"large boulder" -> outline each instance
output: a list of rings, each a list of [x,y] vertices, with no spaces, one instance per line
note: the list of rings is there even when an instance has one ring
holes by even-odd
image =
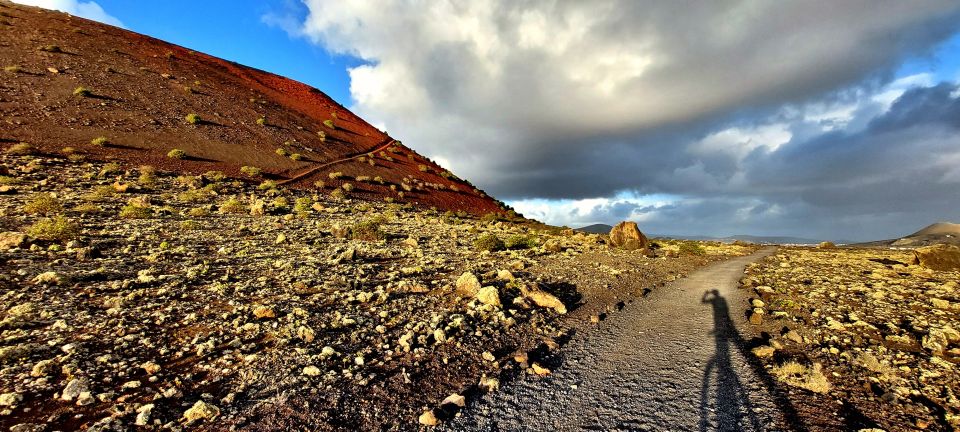
[[[931,246],[919,248],[914,251],[915,256],[914,263],[933,270],[948,271],[960,271],[960,246],[940,244]]]
[[[636,222],[622,221],[610,230],[610,241],[612,246],[622,248],[628,250],[647,249],[649,242],[645,235],[638,229]]]

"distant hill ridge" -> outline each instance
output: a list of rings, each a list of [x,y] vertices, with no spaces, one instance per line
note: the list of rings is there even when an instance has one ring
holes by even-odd
[[[732,242],[737,240],[763,244],[800,244],[807,245],[820,243],[820,240],[805,238],[785,236],[764,236],[742,235],[736,235],[725,237],[716,237],[697,235],[671,235],[649,234],[645,233],[651,238],[667,238],[672,239],[695,240],[711,241]],[[608,234],[613,227],[605,224],[594,224],[575,229],[577,231],[596,234]],[[838,241],[838,243],[848,243],[843,241]]]

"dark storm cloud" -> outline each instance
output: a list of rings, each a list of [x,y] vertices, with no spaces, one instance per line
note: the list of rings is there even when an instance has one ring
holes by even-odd
[[[936,193],[949,192],[959,175],[934,160],[951,155],[949,132],[958,119],[948,110],[956,104],[947,87],[906,93],[885,115],[886,105],[869,101],[894,78],[893,72],[908,57],[923,56],[960,28],[960,4],[948,0],[915,2],[861,0],[797,2],[732,0],[711,2],[563,1],[415,2],[392,0],[377,3],[304,0],[310,12],[303,25],[304,34],[332,50],[363,58],[369,63],[351,70],[351,88],[356,110],[414,148],[435,158],[501,199],[612,197],[619,192],[676,195],[688,201],[645,214],[651,221],[670,210],[672,221],[689,220],[709,229],[702,210],[709,209],[718,226],[726,222],[742,228],[800,220],[812,230],[833,230],[830,226],[812,226],[809,217],[873,216],[884,188],[905,204],[927,204]],[[854,105],[852,113],[810,120],[811,106]],[[768,143],[777,132],[756,130],[768,124],[786,124],[789,143]],[[590,214],[611,219],[625,213],[613,204]]]

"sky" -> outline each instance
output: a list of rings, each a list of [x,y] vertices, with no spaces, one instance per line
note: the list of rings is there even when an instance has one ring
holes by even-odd
[[[935,221],[960,221],[960,3],[953,0],[847,0],[843,1],[719,0],[713,2],[509,0],[423,2],[416,0],[243,0],[195,2],[132,2],[128,0],[21,0],[120,26],[237,62],[284,75],[319,88],[378,127],[533,218],[556,225],[579,226],[633,219],[648,233],[683,235],[789,235],[818,239],[871,240],[903,236]]]

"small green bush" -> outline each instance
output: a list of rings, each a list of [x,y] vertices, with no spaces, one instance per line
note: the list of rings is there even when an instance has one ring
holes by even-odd
[[[139,167],[140,174],[138,178],[138,183],[142,185],[147,186],[155,184],[157,179],[156,176],[156,170],[154,167],[147,165]]]
[[[350,230],[351,238],[359,240],[372,241],[383,240],[387,238],[386,234],[382,229],[381,225],[382,225],[381,221],[374,219],[369,219],[355,224]]]
[[[220,213],[240,214],[248,212],[246,208],[241,201],[234,197],[232,197],[220,204],[219,209]]]
[[[9,147],[6,151],[7,154],[12,155],[21,155],[19,156],[29,155],[33,154],[35,150],[30,144],[25,143],[21,143],[15,144]]]
[[[474,242],[474,248],[480,251],[488,251],[492,252],[504,250],[505,248],[505,243],[498,237],[491,233],[489,234],[485,234],[478,238]]]
[[[309,213],[313,204],[313,200],[308,197],[300,197],[295,200],[294,205],[293,211],[297,213]]]
[[[265,117],[261,117],[256,120],[256,124],[260,126],[266,126],[267,123]]]
[[[84,87],[78,87],[73,91],[73,95],[78,96],[84,97],[88,97],[92,96],[92,92],[88,89]]]
[[[192,220],[185,220],[180,223],[180,230],[187,231],[198,230],[202,227],[199,222]]]
[[[330,192],[330,197],[336,200],[341,200],[345,198],[346,198],[346,196],[345,192],[341,189],[337,188]]]
[[[72,239],[77,237],[79,233],[79,226],[61,215],[52,218],[44,219],[36,222],[27,229],[27,234],[38,239],[54,241],[63,241]]]
[[[201,123],[202,121],[201,117],[195,113],[191,113],[186,116],[185,119],[188,124],[196,125]]]
[[[56,45],[48,45],[40,48],[40,52],[41,51],[53,53],[63,53],[63,52],[62,48]]]
[[[419,163],[418,168],[420,172],[425,172],[429,171],[430,168],[426,165],[424,164],[420,164]]]
[[[79,205],[74,208],[74,212],[75,211],[81,214],[90,214],[97,213],[101,211],[100,207],[95,204],[87,202],[89,203],[84,203]]]
[[[244,166],[240,168],[241,173],[249,177],[259,177],[262,175],[262,171],[260,168],[251,166]]]
[[[679,246],[679,253],[682,255],[691,255],[702,256],[706,254],[706,250],[699,244],[694,242],[682,242]]]
[[[20,66],[8,66],[4,67],[4,71],[10,73],[18,73],[22,72],[22,68],[18,67]]]
[[[508,237],[504,242],[505,248],[510,249],[527,249],[535,247],[538,245],[538,241],[534,236],[528,235],[522,235],[518,234]]]
[[[271,180],[264,180],[258,187],[259,190],[272,190],[277,188],[277,184],[275,181]]]
[[[496,213],[492,212],[484,214],[481,218],[480,217],[481,222],[487,223],[491,223],[496,222],[500,220],[500,215]]]
[[[326,186],[326,182],[325,182],[321,180],[317,180],[314,184],[315,187],[319,189],[324,189]]]
[[[328,119],[323,121],[323,124],[327,127],[331,129],[335,129],[336,128],[333,120],[332,119]]]
[[[332,172],[328,174],[329,179],[333,180],[341,178],[344,176],[342,172]]]
[[[107,199],[116,195],[117,192],[112,186],[106,185],[95,187],[91,192],[84,195],[83,198],[84,200],[94,202],[103,201]]]
[[[274,152],[278,155],[283,157],[287,157],[289,155],[288,151],[282,148],[279,148]]]
[[[281,211],[286,211],[289,207],[289,202],[286,197],[280,196],[272,200],[271,206],[276,210]]]
[[[133,204],[127,204],[121,208],[118,217],[125,219],[142,219],[149,218],[152,214],[152,208]]]
[[[167,153],[167,157],[174,159],[185,159],[187,156],[186,152],[180,149],[173,149]]]
[[[92,139],[91,141],[91,145],[97,146],[99,147],[108,146],[110,143],[109,139],[103,136],[102,136]]]
[[[219,171],[208,171],[202,175],[208,180],[214,182],[220,182],[225,180],[226,176],[223,172]]]
[[[61,212],[63,211],[63,207],[59,200],[53,195],[49,193],[39,193],[29,202],[23,206],[23,210],[25,213],[32,214],[38,214],[47,215]]]
[[[203,207],[197,207],[190,209],[187,213],[188,216],[193,217],[204,217],[209,216],[210,212],[209,210]]]
[[[354,188],[353,184],[349,183],[345,183],[341,186],[344,191],[349,192],[351,192],[355,189]]]
[[[289,155],[289,157],[291,160],[298,161],[302,160],[303,158],[302,154],[298,153],[294,153]]]
[[[327,141],[326,140],[326,133],[323,131],[318,131],[317,133],[320,141],[323,142]]]

